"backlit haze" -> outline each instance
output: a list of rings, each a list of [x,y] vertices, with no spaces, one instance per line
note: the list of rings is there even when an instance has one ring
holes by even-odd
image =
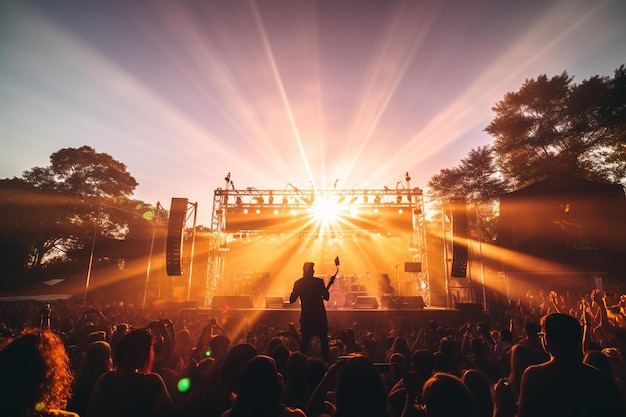
[[[393,187],[408,171],[412,178],[411,186],[425,189],[428,180],[441,169],[455,167],[470,149],[493,142],[483,129],[494,117],[491,107],[509,91],[517,91],[525,80],[545,73],[550,77],[567,71],[576,83],[594,75],[609,75],[626,60],[626,2],[575,0],[553,1],[382,1],[215,0],[193,1],[0,1],[0,179],[20,176],[24,170],[49,164],[49,155],[62,148],[88,145],[123,162],[139,184],[133,197],[168,208],[171,197],[183,197],[198,203],[198,223],[209,225],[214,189],[225,186],[224,177],[230,171],[235,188],[284,189],[288,183],[300,188],[330,189],[336,184],[343,189]]]

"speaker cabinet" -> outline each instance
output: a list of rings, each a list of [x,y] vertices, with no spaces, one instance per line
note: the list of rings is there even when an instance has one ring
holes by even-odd
[[[422,296],[399,296],[391,299],[390,308],[401,309],[422,309],[426,306]]]
[[[184,198],[172,198],[171,202],[167,236],[166,241],[166,268],[168,276],[178,276],[183,275],[182,255],[183,245],[183,230],[186,218],[187,207],[188,199]]]
[[[249,308],[253,308],[253,304],[250,296],[214,296],[211,304],[211,308],[216,309],[228,309]]]
[[[376,297],[372,296],[357,296],[353,307],[359,309],[377,309],[378,307],[378,303]]]
[[[451,276],[458,278],[466,278],[468,258],[468,228],[467,207],[464,200],[459,200],[452,203],[452,233],[453,237],[452,242],[452,261]]]
[[[265,307],[269,309],[281,309],[285,307],[285,300],[280,296],[267,296],[269,297],[265,297]]]
[[[418,273],[422,272],[422,266],[421,262],[405,262],[404,267],[404,272],[413,273]]]

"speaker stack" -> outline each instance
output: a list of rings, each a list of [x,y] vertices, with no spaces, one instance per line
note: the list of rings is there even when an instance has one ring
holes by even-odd
[[[457,278],[466,278],[468,259],[468,228],[467,207],[465,201],[459,200],[452,203],[452,227],[453,231],[452,248],[452,261],[451,276]]]
[[[166,241],[166,268],[168,276],[178,276],[183,275],[182,255],[183,245],[183,230],[186,218],[188,198],[172,198],[171,202],[167,236]]]

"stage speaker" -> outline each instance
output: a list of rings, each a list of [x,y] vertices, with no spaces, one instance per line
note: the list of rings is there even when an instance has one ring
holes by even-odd
[[[483,317],[482,306],[480,303],[458,303],[457,307],[460,313],[461,317],[464,321],[470,321],[475,323],[483,321]]]
[[[211,308],[216,309],[228,309],[249,308],[253,308],[253,304],[250,296],[214,296],[211,304]]]
[[[182,255],[183,245],[183,230],[186,218],[187,207],[188,199],[184,198],[172,198],[171,202],[166,243],[166,268],[168,276],[178,276],[183,275]]]
[[[181,306],[182,309],[197,309],[198,307],[198,302],[196,301],[184,301]]]
[[[452,261],[451,276],[458,278],[466,278],[468,258],[468,228],[467,207],[464,200],[457,200],[452,203],[452,233],[453,237],[452,242]]]
[[[353,307],[359,309],[377,309],[378,307],[378,303],[376,297],[372,296],[357,296],[357,297],[354,303]]]
[[[391,301],[390,308],[401,309],[422,309],[426,306],[422,296],[400,296],[394,297]]]
[[[280,296],[268,296],[270,297],[265,297],[265,307],[268,308],[276,309],[280,309],[284,308],[285,300]]]
[[[404,267],[404,272],[414,273],[418,273],[422,272],[422,266],[421,262],[405,262]]]

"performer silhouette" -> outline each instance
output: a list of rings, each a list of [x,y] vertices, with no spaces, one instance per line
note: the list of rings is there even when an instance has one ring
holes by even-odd
[[[289,302],[294,303],[299,297],[301,301],[301,312],[300,321],[302,337],[300,348],[301,353],[306,354],[308,350],[310,341],[313,336],[319,336],[323,359],[327,363],[329,359],[328,326],[324,300],[329,301],[329,288],[332,282],[327,287],[324,283],[323,279],[314,277],[314,262],[305,262],[303,266],[303,277],[295,281]]]

